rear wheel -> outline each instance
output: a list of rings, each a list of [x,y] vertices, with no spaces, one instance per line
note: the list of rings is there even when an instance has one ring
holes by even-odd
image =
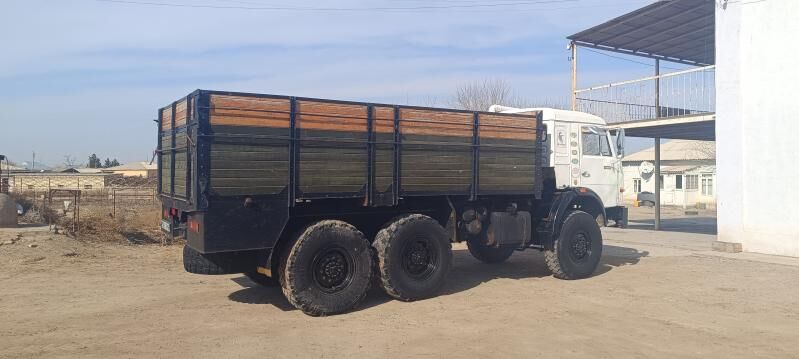
[[[307,314],[314,316],[336,314],[346,311],[356,306],[365,296],[370,284],[372,272],[372,258],[368,242],[362,233],[350,224],[335,220],[323,220],[306,227],[297,237],[281,257],[280,266],[280,284],[283,292],[290,303]]]
[[[380,276],[380,282],[386,293],[395,298],[405,301],[411,301],[431,297],[437,294],[443,285],[452,262],[451,245],[444,228],[435,220],[427,216],[419,214],[412,214],[397,218],[388,225],[379,231],[373,244],[377,257],[377,270]]]
[[[601,258],[602,248],[602,235],[594,217],[583,211],[575,210],[568,214],[562,225],[559,235],[554,244],[554,249],[545,251],[545,262],[555,277],[562,279],[579,279],[589,277],[595,270]]]

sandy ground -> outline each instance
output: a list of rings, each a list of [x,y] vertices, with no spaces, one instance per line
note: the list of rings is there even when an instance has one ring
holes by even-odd
[[[718,255],[708,251],[711,235],[605,229],[606,244],[602,264],[593,278],[577,281],[562,281],[549,276],[541,254],[534,251],[519,252],[503,265],[484,265],[471,258],[463,245],[455,245],[454,266],[443,294],[437,298],[411,303],[398,302],[373,289],[361,307],[348,314],[315,319],[291,308],[278,289],[258,287],[241,275],[201,276],[183,272],[179,246],[133,246],[83,243],[31,227],[21,230],[0,230],[0,243],[15,239],[15,243],[0,246],[0,357],[17,358],[46,357],[106,358],[110,357],[307,358],[377,357],[468,358],[536,357],[581,358],[765,357],[774,358],[799,357],[799,259],[749,255]]]

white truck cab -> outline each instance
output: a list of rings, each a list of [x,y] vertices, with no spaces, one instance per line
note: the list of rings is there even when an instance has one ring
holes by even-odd
[[[498,105],[494,105],[489,108],[488,112],[511,113],[522,113],[541,110],[547,133],[546,143],[549,150],[549,164],[554,168],[557,186],[561,188],[570,187],[587,187],[594,191],[601,199],[604,205],[607,218],[597,218],[598,223],[604,224],[608,220],[613,220],[617,226],[625,226],[627,221],[627,210],[623,204],[623,182],[622,160],[624,153],[624,129],[608,127],[605,121],[597,116],[581,112],[548,108],[515,108]]]

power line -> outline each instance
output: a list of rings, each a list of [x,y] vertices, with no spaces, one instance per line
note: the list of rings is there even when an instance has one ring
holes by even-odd
[[[152,6],[173,7],[221,9],[256,10],[289,11],[318,11],[322,12],[335,11],[389,11],[422,10],[454,9],[463,8],[479,8],[502,7],[525,5],[544,4],[575,2],[582,0],[548,0],[526,1],[512,1],[478,4],[438,5],[411,6],[403,7],[301,7],[279,6],[248,6],[226,5],[192,4],[170,3],[147,1],[125,0],[95,0],[99,2]]]

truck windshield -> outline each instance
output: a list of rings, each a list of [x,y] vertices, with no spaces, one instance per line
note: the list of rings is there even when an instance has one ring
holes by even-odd
[[[595,133],[585,127],[582,132],[582,151],[583,155],[600,156],[612,156],[608,136],[605,132]]]

